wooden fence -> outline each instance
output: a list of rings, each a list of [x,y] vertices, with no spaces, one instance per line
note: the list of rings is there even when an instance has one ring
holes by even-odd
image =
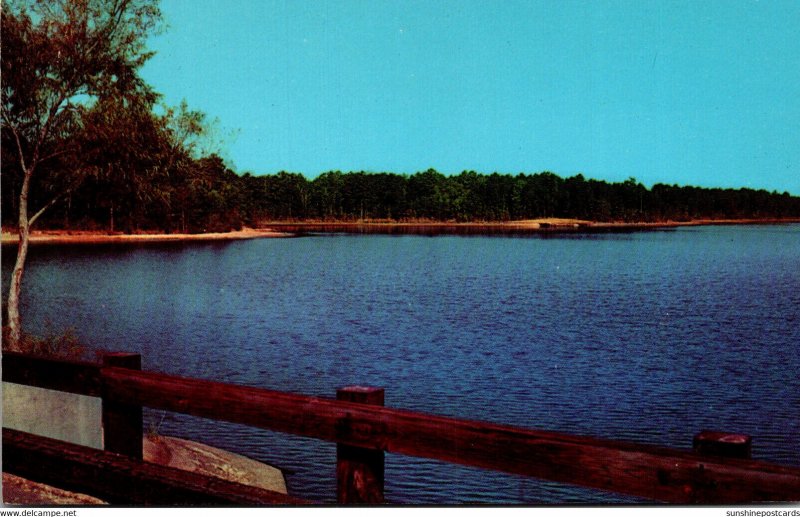
[[[102,397],[105,453],[141,464],[142,406],[253,426],[337,443],[337,500],[340,504],[383,503],[384,453],[389,452],[433,459],[648,498],[652,500],[684,504],[703,503],[729,504],[764,501],[800,501],[800,468],[777,465],[749,459],[749,437],[704,431],[695,437],[695,451],[686,451],[628,442],[591,438],[418,413],[383,407],[383,389],[354,387],[340,389],[335,400],[140,371],[141,360],[136,354],[108,354],[101,365],[41,358],[18,354],[3,355],[3,381]],[[261,501],[267,504],[302,504],[296,499],[271,495]],[[258,493],[229,498],[230,504],[252,504]],[[7,456],[4,430],[4,468],[9,471],[20,468],[18,462]],[[72,488],[81,484],[81,469],[70,467]],[[47,440],[48,456],[57,458],[58,445]],[[33,438],[12,436],[12,440],[33,445]],[[149,504],[153,499],[130,497],[131,502]],[[101,496],[102,489],[88,483],[90,489]],[[114,494],[114,500],[123,500],[126,494]],[[113,471],[126,472],[126,466]],[[71,461],[79,462],[75,453]]]

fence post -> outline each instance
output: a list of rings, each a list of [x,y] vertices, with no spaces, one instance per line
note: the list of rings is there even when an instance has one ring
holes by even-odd
[[[382,504],[384,500],[384,451],[368,449],[341,444],[337,444],[337,503],[342,504]],[[349,386],[337,390],[337,400],[384,406],[384,388]]]
[[[711,456],[751,459],[752,439],[749,435],[704,430],[694,436],[693,441],[693,448],[696,453]]]
[[[143,460],[143,418],[141,406],[115,402],[109,399],[105,386],[103,390],[102,409],[103,441],[105,450],[125,455],[138,460]],[[103,366],[110,366],[137,370],[141,370],[141,354],[116,352],[103,354],[102,361]]]

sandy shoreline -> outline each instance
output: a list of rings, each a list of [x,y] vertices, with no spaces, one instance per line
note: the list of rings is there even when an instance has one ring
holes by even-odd
[[[269,227],[256,229],[246,228],[239,231],[197,234],[174,234],[152,233],[129,234],[88,231],[43,230],[32,232],[30,243],[35,244],[82,244],[217,241],[289,237],[309,231],[347,231],[352,229],[371,230],[377,233],[391,233],[392,229],[416,228],[421,229],[440,230],[445,233],[449,230],[484,230],[488,233],[519,230],[525,232],[587,232],[654,230],[690,226],[723,225],[784,224],[800,223],[800,219],[705,219],[699,220],[628,223],[622,222],[598,222],[575,219],[544,218],[540,219],[500,222],[394,222],[382,221],[336,222],[313,221],[291,222],[279,221],[266,223]],[[15,233],[2,231],[2,244],[14,244],[19,240]]]
[[[261,238],[272,238],[289,237],[293,234],[267,229],[254,229],[246,228],[239,231],[196,234],[173,234],[153,233],[131,234],[111,234],[107,232],[46,230],[32,232],[30,238],[31,244],[86,244],[119,243],[179,242],[184,241],[216,241],[239,240]],[[18,242],[18,234],[2,231],[2,244],[14,244]]]
[[[647,230],[667,229],[688,226],[782,224],[800,223],[800,219],[706,219],[685,221],[637,222],[600,222],[576,219],[543,218],[539,219],[498,222],[388,222],[384,221],[340,222],[309,221],[295,222],[269,222],[264,224],[277,230],[295,233],[329,231],[368,230],[364,233],[394,233],[390,230],[415,229],[458,233],[463,230],[478,233],[484,229],[486,233],[519,231],[525,233],[571,232],[582,233]]]
[[[653,227],[664,227],[710,225],[770,224],[800,223],[800,218],[730,219],[700,219],[685,221],[631,222],[604,222],[578,219],[562,218],[540,218],[536,219],[490,222],[492,221],[468,222],[440,221],[399,221],[369,220],[348,222],[344,221],[270,221],[264,223],[265,226],[275,227],[308,225],[315,226],[351,226],[355,225],[372,226],[483,226],[489,227],[506,226],[542,227],[547,225],[556,226],[624,227],[630,226]]]

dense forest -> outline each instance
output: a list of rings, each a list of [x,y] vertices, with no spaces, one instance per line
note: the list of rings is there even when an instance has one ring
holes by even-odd
[[[726,218],[733,219],[800,217],[800,197],[761,190],[704,188],[658,184],[649,189],[632,178],[619,184],[585,178],[581,175],[564,178],[549,172],[533,174],[480,174],[470,170],[450,176],[431,170],[409,175],[389,173],[327,172],[311,180],[300,174],[282,172],[271,175],[236,174],[216,155],[193,158],[186,156],[166,158],[166,166],[159,166],[158,159],[123,144],[111,145],[104,143],[97,155],[99,173],[90,174],[43,217],[41,225],[48,228],[83,229],[130,232],[152,230],[171,232],[222,231],[274,221],[320,220],[333,221],[379,220],[502,221],[548,217],[576,218],[599,221],[652,221]],[[14,182],[19,175],[10,174],[9,161],[4,162],[2,182],[4,226],[12,224],[16,206]],[[125,170],[105,172],[101,163],[125,160]],[[44,192],[43,199],[32,199],[33,206],[44,204],[48,190],[43,186],[33,192]],[[111,150],[124,156],[106,156]],[[92,138],[101,139],[109,135],[95,134]]]

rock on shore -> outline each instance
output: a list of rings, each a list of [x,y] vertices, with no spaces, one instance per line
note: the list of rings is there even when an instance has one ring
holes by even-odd
[[[146,461],[183,470],[200,473],[243,484],[287,494],[284,476],[279,469],[243,456],[195,442],[167,436],[146,436],[143,441],[143,456]],[[101,500],[87,495],[70,492],[15,476],[4,472],[2,477],[3,487],[3,502],[7,504],[30,506],[53,505],[91,505],[106,504]]]

